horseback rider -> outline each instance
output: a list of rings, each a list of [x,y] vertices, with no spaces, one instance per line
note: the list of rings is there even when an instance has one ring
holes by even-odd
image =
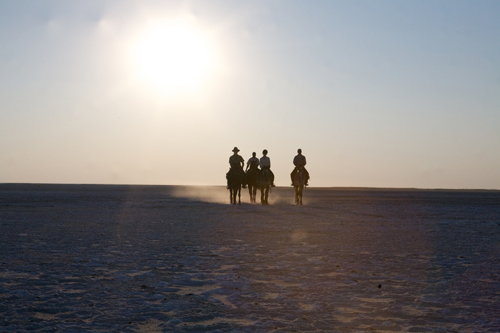
[[[260,164],[261,172],[268,172],[270,176],[272,183],[271,187],[275,187],[274,180],[274,175],[272,171],[270,169],[271,165],[270,158],[266,156],[268,152],[265,148],[263,151],[263,155],[260,159]]]
[[[306,163],[306,157],[302,154],[302,150],[299,148],[297,151],[298,154],[294,157],[293,162],[295,166],[295,167],[291,174],[290,173],[292,184],[293,187],[294,176],[296,171],[301,167],[303,168],[305,175],[305,186],[308,186],[309,174],[305,167]]]
[[[229,174],[234,172],[235,173],[239,173],[243,180],[242,188],[246,188],[246,175],[243,169],[244,164],[244,160],[238,153],[240,150],[236,147],[235,146],[233,150],[233,154],[229,159],[230,169],[228,173],[226,174],[226,178],[228,181],[228,189],[229,187]]]
[[[247,162],[247,164],[245,172],[248,171],[249,167],[251,169],[256,168],[260,165],[259,160],[256,156],[256,153],[254,152],[253,151],[252,156]]]

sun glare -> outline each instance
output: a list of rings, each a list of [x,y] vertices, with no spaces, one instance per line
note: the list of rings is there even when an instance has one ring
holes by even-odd
[[[136,45],[135,62],[140,78],[163,92],[183,92],[195,89],[206,78],[213,66],[213,55],[208,38],[202,33],[182,23],[173,23],[150,28]]]

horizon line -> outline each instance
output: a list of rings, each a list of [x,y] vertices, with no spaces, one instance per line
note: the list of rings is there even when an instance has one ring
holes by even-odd
[[[375,186],[371,187],[369,186],[308,186],[309,189],[325,189],[348,190],[395,190],[402,191],[406,190],[421,191],[496,191],[500,191],[500,189],[470,188],[429,188],[407,187],[379,187]],[[193,185],[165,184],[137,184],[129,183],[131,184],[101,183],[47,183],[37,182],[33,183],[31,182],[0,182],[0,186],[5,185],[32,185],[36,186],[53,185],[63,185],[86,186],[157,186],[180,187],[226,187],[226,185]],[[289,188],[293,186],[283,186],[277,185],[276,188]]]

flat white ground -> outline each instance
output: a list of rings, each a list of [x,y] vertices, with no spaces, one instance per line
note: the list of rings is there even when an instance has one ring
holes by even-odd
[[[229,193],[221,187],[46,185],[0,184],[0,331],[21,331],[166,332],[288,331],[335,332],[395,331],[424,332],[500,332],[500,192],[336,189],[305,189],[304,206],[293,206],[293,188],[274,188],[268,206],[249,204],[247,191],[242,193],[243,205],[229,205]]]

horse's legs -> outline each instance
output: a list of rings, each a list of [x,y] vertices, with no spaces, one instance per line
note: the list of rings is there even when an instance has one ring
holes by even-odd
[[[265,203],[267,206],[268,202],[268,199],[270,187],[271,186],[267,186],[265,190]]]
[[[264,204],[265,203],[264,198],[264,194],[265,190],[262,186],[260,189],[261,195],[261,204]]]
[[[253,185],[248,185],[249,189],[250,198],[250,202],[254,203],[255,201],[256,191],[256,187]]]
[[[241,184],[238,189],[238,204],[241,205]]]

